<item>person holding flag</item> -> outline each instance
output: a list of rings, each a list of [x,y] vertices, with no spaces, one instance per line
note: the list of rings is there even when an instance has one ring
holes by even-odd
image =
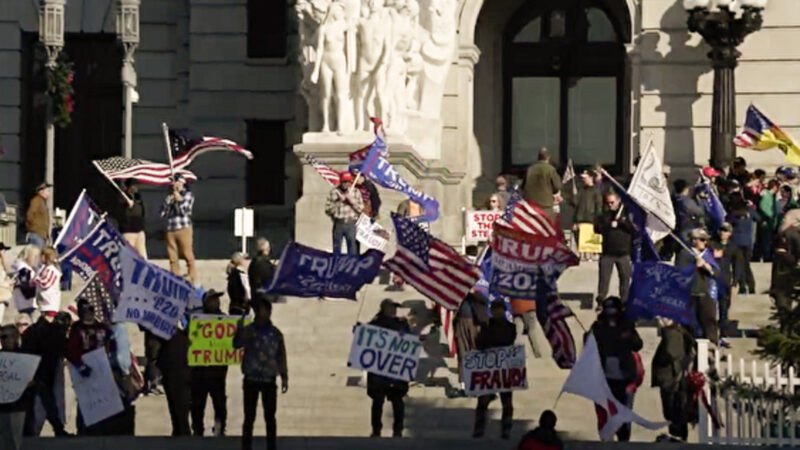
[[[684,249],[676,259],[676,267],[683,268],[694,265],[694,277],[690,288],[691,302],[695,311],[702,336],[716,344],[719,342],[719,329],[716,317],[716,310],[715,305],[718,300],[719,288],[715,278],[719,269],[708,246],[710,237],[706,230],[702,228],[696,228],[690,232],[691,246],[691,251]]]
[[[119,230],[123,237],[137,252],[143,259],[147,259],[145,228],[145,207],[141,195],[138,191],[133,179],[129,178],[124,181],[124,191],[127,197],[120,199],[120,206],[121,212],[119,220]]]
[[[356,239],[356,223],[364,207],[363,200],[360,192],[356,192],[352,189],[353,177],[350,172],[345,171],[340,174],[340,184],[332,188],[326,200],[325,213],[333,220],[332,237],[332,250],[334,254],[341,254],[343,237],[347,245],[347,255],[358,255],[358,243]]]

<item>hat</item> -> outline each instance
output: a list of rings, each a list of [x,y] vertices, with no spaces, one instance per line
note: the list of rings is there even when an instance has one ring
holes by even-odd
[[[0,242],[0,251],[4,250],[8,250],[12,248],[7,246],[2,242]]]
[[[696,228],[691,231],[690,236],[691,239],[699,239],[708,240],[710,237],[707,231],[703,228]]]
[[[733,230],[733,226],[731,223],[727,222],[726,222],[724,223],[723,223],[721,227],[720,226],[721,231],[725,231],[732,232]]]
[[[795,171],[792,167],[786,166],[781,166],[776,172],[776,174],[778,174],[782,175],[786,177],[792,177],[796,175]]]
[[[385,299],[380,302],[380,308],[381,310],[388,306],[400,307],[402,305],[388,298]]]
[[[344,171],[340,173],[340,182],[349,182],[353,180],[353,177],[351,173],[347,171]]]
[[[224,294],[223,292],[217,291],[213,289],[210,289],[204,293],[202,297],[202,301],[204,302],[209,299],[214,298],[219,298],[223,296]]]
[[[52,184],[46,182],[42,182],[36,187],[35,192],[38,192],[46,188],[49,188],[53,186]]]
[[[709,178],[716,177],[722,175],[720,171],[713,167],[709,166],[702,168],[702,174],[705,176]]]

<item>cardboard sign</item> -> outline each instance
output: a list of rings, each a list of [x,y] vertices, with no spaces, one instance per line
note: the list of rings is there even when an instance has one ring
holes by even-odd
[[[466,214],[466,238],[467,242],[475,243],[488,241],[491,232],[493,228],[494,222],[502,216],[503,212],[483,211],[468,211]]]
[[[86,425],[92,425],[117,414],[124,409],[118,388],[114,380],[106,352],[104,348],[98,348],[82,356],[83,362],[92,369],[91,374],[87,377],[83,377],[74,365],[68,364],[72,381],[80,412]]]
[[[356,239],[369,249],[375,249],[384,253],[388,244],[389,234],[386,230],[377,223],[373,223],[369,217],[362,214],[359,218],[356,224]]]
[[[354,330],[354,335],[348,362],[348,367],[364,370],[371,373],[403,381],[414,381],[419,364],[419,357],[422,346],[418,336],[408,333],[402,334],[398,332],[377,326],[365,324],[358,324]]]
[[[585,223],[578,224],[578,251],[582,253],[602,253],[602,235],[595,233],[593,224]]]
[[[522,344],[513,346],[492,348],[480,351],[471,351],[465,357],[463,363],[463,371],[465,383],[465,391],[468,396],[477,396],[517,390],[524,390],[528,388],[526,375],[525,348]]]
[[[218,366],[237,365],[241,364],[244,351],[244,348],[236,349],[232,345],[240,317],[232,316],[196,314],[191,316],[188,330],[190,343],[187,356],[189,366]],[[246,326],[252,321],[245,321]]]
[[[33,378],[41,358],[40,356],[6,351],[0,351],[0,404],[11,403],[18,401]]]

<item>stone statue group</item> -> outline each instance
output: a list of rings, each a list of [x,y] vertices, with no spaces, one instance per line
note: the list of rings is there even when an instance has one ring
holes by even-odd
[[[308,104],[310,131],[349,133],[369,129],[369,117],[380,117],[386,128],[397,133],[405,133],[414,118],[430,119],[439,117],[446,78],[455,53],[457,24],[456,20],[457,0],[298,0],[296,4],[300,39],[300,61],[303,71],[302,92]]]

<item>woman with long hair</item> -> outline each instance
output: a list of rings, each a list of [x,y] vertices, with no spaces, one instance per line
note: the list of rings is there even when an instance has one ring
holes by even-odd
[[[31,244],[24,246],[12,266],[14,277],[14,287],[12,299],[16,310],[20,313],[24,313],[28,314],[35,320],[38,314],[34,314],[37,308],[35,303],[36,293],[36,287],[35,283],[36,273],[36,268],[39,264],[40,250],[37,246]]]
[[[52,247],[48,246],[43,249],[41,255],[41,267],[38,271],[35,281],[37,290],[36,300],[39,308],[43,314],[54,316],[60,310],[61,304],[61,294],[60,285],[62,274],[59,264],[57,251]]]

